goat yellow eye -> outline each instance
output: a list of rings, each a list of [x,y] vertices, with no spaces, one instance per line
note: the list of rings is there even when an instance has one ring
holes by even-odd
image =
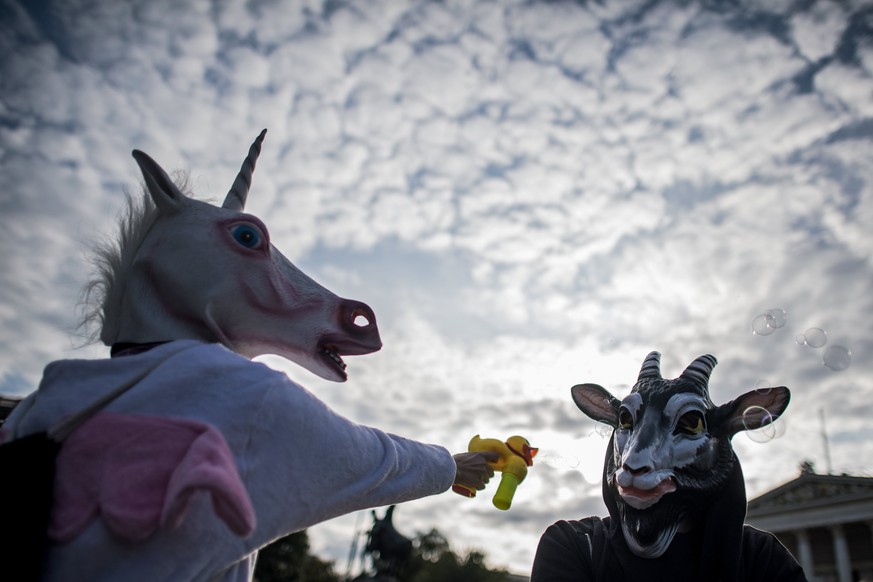
[[[619,413],[618,422],[619,420],[619,428],[628,430],[633,428],[633,419],[631,413],[626,409],[621,409]]]
[[[697,435],[701,433],[705,430],[705,426],[702,414],[697,411],[693,411],[684,414],[679,420],[677,424],[677,433],[681,431],[682,433],[690,435]]]

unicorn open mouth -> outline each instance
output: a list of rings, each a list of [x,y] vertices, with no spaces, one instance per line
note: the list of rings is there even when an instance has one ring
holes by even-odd
[[[371,353],[380,349],[382,345],[377,333],[369,333],[360,338],[343,336],[337,334],[321,338],[316,346],[315,355],[324,372],[330,375],[322,377],[336,381],[343,381],[347,380],[346,365],[342,356],[353,356]]]
[[[675,482],[671,476],[659,482],[655,487],[646,490],[637,488],[632,486],[628,487],[617,486],[619,493],[625,502],[632,507],[639,510],[646,509],[657,503],[664,495],[676,491],[676,486]]]
[[[333,344],[321,345],[321,349],[320,352],[324,361],[330,366],[337,368],[341,375],[345,376],[345,370],[347,366],[339,354],[338,349]]]

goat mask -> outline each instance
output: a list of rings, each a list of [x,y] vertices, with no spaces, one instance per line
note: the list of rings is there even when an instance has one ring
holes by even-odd
[[[740,536],[745,508],[745,495],[740,466],[731,445],[731,439],[738,431],[758,429],[774,421],[787,407],[790,395],[786,387],[776,387],[751,391],[728,403],[716,407],[710,399],[708,384],[716,359],[710,355],[699,356],[677,379],[663,379],[660,370],[660,354],[652,351],[644,361],[637,381],[629,395],[620,401],[601,386],[594,384],[579,384],[570,389],[574,402],[589,418],[612,426],[614,430],[608,446],[603,475],[603,496],[612,518],[619,522],[625,542],[633,554],[643,558],[658,558],[667,550],[680,526],[706,526],[706,537],[716,528],[736,529]],[[725,496],[729,498],[733,513],[741,517],[736,525],[703,523],[725,504]]]

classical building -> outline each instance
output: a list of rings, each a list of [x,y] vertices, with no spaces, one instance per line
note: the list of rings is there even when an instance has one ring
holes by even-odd
[[[801,563],[810,582],[873,582],[873,478],[842,475],[823,475],[815,473],[810,463],[804,463],[799,477],[750,501],[748,507],[746,522],[754,527],[774,533]]]

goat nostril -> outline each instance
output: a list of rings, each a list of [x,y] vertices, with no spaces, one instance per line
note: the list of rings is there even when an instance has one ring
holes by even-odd
[[[650,472],[651,468],[646,466],[635,468],[630,467],[628,464],[623,465],[623,469],[634,475],[641,475]]]

